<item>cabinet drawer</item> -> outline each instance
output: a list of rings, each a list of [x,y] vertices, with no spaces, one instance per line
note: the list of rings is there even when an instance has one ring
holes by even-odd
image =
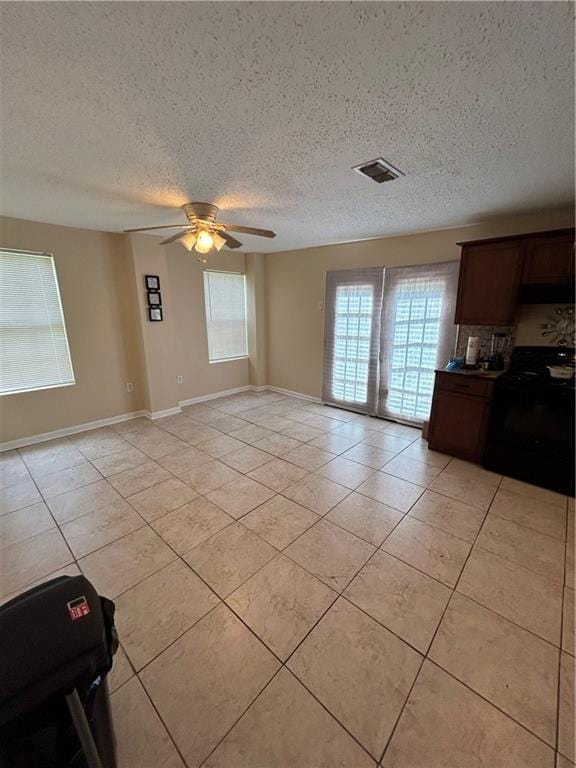
[[[492,394],[493,381],[483,381],[464,374],[440,372],[436,374],[437,378],[437,387],[442,390],[486,398],[490,398]]]

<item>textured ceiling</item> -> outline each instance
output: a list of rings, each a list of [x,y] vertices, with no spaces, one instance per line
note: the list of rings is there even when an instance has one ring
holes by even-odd
[[[221,220],[274,229],[279,234],[274,242],[242,235],[246,250],[281,250],[463,224],[510,212],[536,210],[568,204],[573,198],[573,8],[571,3],[541,2],[285,3],[119,2],[35,3],[5,2],[1,4],[1,211],[7,216],[117,232],[125,228],[183,221],[183,213],[171,208],[192,199],[220,204]],[[381,156],[402,170],[406,177],[380,186],[351,171],[351,166]]]

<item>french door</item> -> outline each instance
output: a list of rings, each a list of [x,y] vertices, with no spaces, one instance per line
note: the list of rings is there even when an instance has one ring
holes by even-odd
[[[454,347],[456,328],[453,322],[458,270],[457,261],[412,267],[378,268],[362,270],[345,270],[327,273],[325,327],[323,400],[345,408],[419,424],[429,417],[433,388],[434,370],[447,362]]]
[[[382,303],[383,269],[365,269],[328,272],[326,278],[323,400],[365,413],[373,413],[378,394],[379,349],[380,309]]]

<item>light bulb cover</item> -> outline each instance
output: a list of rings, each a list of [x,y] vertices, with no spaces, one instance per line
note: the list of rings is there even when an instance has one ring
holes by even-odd
[[[205,230],[201,230],[198,234],[195,246],[196,251],[200,253],[208,253],[214,246],[214,237],[209,231]]]
[[[191,251],[196,243],[197,237],[195,233],[189,232],[182,238],[178,241],[189,251]]]
[[[226,243],[226,240],[218,233],[214,233],[213,236],[214,246],[219,252]]]

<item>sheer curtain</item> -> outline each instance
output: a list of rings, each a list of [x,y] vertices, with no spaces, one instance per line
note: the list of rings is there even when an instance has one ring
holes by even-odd
[[[380,323],[382,300],[383,268],[368,268],[359,270],[344,270],[328,272],[326,276],[323,384],[322,401],[365,413],[375,413],[377,405],[379,365]]]
[[[419,424],[429,417],[433,388],[435,368],[443,366],[453,353],[457,329],[454,318],[459,262],[447,262],[407,267],[386,268],[383,294],[380,348],[380,384],[378,400],[378,415]]]

